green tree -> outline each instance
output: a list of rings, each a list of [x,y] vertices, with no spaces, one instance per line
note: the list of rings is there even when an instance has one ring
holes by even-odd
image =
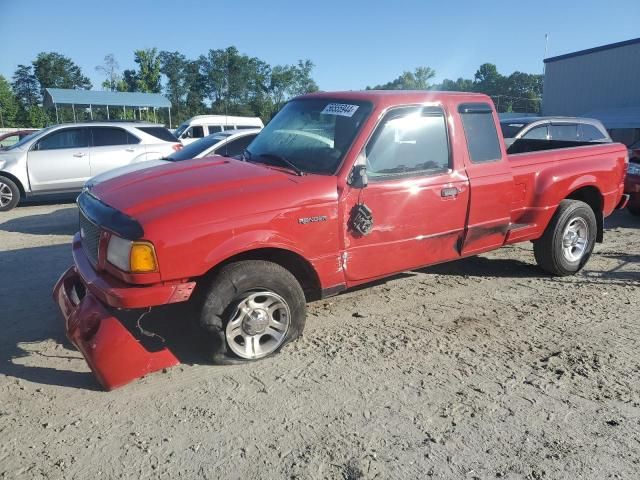
[[[187,93],[186,80],[186,74],[185,70],[187,66],[188,62],[184,55],[176,51],[175,52],[161,51],[159,56],[161,67],[160,71],[165,76],[167,80],[165,88],[165,93],[171,102],[176,118],[180,117],[184,105],[184,101]]]
[[[0,127],[4,128],[7,127],[15,127],[18,113],[18,103],[12,91],[11,86],[4,76],[0,75]]]
[[[456,80],[444,79],[442,83],[433,87],[435,90],[446,91],[451,91],[470,92],[474,91],[474,85],[473,81],[469,79],[465,79],[460,77]]]
[[[47,111],[42,107],[38,105],[31,105],[26,112],[26,120],[23,124],[23,126],[34,128],[42,128],[50,124],[51,120],[48,115]]]
[[[103,64],[95,67],[97,71],[102,73],[107,78],[103,81],[102,86],[105,90],[112,91],[117,91],[119,83],[122,80],[119,72],[119,65],[113,54],[108,54],[104,57]]]
[[[32,105],[37,105],[40,101],[40,86],[37,79],[33,73],[32,66],[22,65],[19,64],[13,76],[12,88],[17,100],[23,108],[27,108]]]
[[[290,91],[291,95],[301,95],[318,91],[318,86],[311,76],[314,67],[315,65],[308,59],[306,60],[299,60],[297,66],[293,66],[292,69],[294,74],[292,87]]]
[[[80,67],[67,57],[55,52],[41,52],[33,62],[34,74],[40,85],[40,94],[44,97],[44,88],[91,89],[92,85],[89,79],[83,75]]]
[[[161,89],[161,63],[158,54],[157,48],[151,48],[147,49],[134,51],[134,60],[139,65],[139,69],[137,73],[137,85],[139,91],[149,93],[160,93]]]
[[[487,95],[494,96],[506,93],[507,87],[505,77],[499,73],[498,73],[496,65],[488,63],[484,63],[479,67],[474,76],[474,87],[475,91],[487,94]]]
[[[374,86],[373,88],[367,86],[367,89],[384,90],[426,90],[431,87],[430,80],[435,77],[436,71],[428,67],[418,67],[413,72],[405,71],[400,76],[393,80],[384,84]]]
[[[185,88],[187,92],[185,104],[185,117],[176,121],[178,122],[192,116],[206,112],[204,101],[207,97],[207,91],[208,85],[206,76],[202,72],[204,68],[201,56],[199,59],[187,62],[185,69]]]
[[[117,91],[124,92],[133,92],[138,91],[138,80],[137,71],[130,69],[125,69],[123,73],[122,79],[118,82]]]

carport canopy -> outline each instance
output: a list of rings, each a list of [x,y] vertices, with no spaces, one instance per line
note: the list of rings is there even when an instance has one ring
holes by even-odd
[[[107,106],[107,115],[109,115],[108,106],[118,107],[143,108],[153,108],[155,113],[155,108],[168,108],[169,112],[169,121],[171,129],[171,103],[164,95],[157,93],[129,92],[95,91],[91,90],[62,89],[55,88],[45,88],[44,102],[45,106],[53,106],[56,110],[57,116],[57,105],[71,105],[74,109],[74,118],[75,116],[75,105],[88,105],[93,119],[92,106]]]

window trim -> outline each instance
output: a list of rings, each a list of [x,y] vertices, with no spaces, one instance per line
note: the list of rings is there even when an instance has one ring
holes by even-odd
[[[87,127],[79,127],[75,126],[73,127],[67,127],[56,129],[52,131],[47,133],[41,137],[36,140],[30,147],[29,151],[39,151],[62,150],[70,150],[76,148],[90,148],[89,133]],[[85,130],[85,134],[87,138],[87,146],[83,147],[73,147],[53,149],[40,150],[40,143],[51,136],[63,131],[73,130],[71,129]]]
[[[379,131],[390,114],[397,110],[408,109],[426,109],[430,108],[440,110],[444,121],[445,133],[447,143],[448,159],[448,169],[435,171],[432,169],[416,170],[408,172],[391,173],[378,176],[368,176],[369,183],[376,183],[401,179],[412,178],[432,177],[450,174],[453,170],[453,154],[451,144],[451,138],[448,126],[448,122],[447,111],[441,103],[434,104],[428,103],[426,104],[411,104],[394,106],[385,110],[381,113],[377,122],[358,155],[357,159],[361,157],[364,151],[366,159],[366,150],[370,143],[375,141]]]
[[[595,124],[588,122],[579,122],[578,125],[578,141],[601,142],[607,142],[607,137]],[[600,136],[600,138],[591,140],[583,140],[582,129],[585,127],[590,127],[596,130]]]
[[[503,160],[503,142],[500,141],[500,137],[498,133],[498,128],[493,114],[494,111],[490,104],[485,102],[466,102],[458,105],[458,112],[463,129],[467,150],[468,157],[471,164],[476,165],[481,165],[499,162]],[[469,138],[465,127],[464,114],[481,114],[490,115],[496,136],[496,143],[498,147],[499,157],[494,159],[479,161],[474,161],[469,146]]]
[[[547,141],[550,134],[549,133],[549,129],[550,123],[548,122],[542,122],[538,123],[534,123],[532,127],[528,129],[524,128],[519,135],[514,138],[519,139],[527,139],[527,135],[531,132],[536,129],[545,128],[546,130],[546,134],[545,138]],[[522,132],[523,130],[524,132],[523,134]]]
[[[574,140],[569,140],[563,139],[559,141],[572,141],[576,142],[580,141],[579,138],[579,127],[580,123],[575,121],[567,120],[569,121],[551,121],[548,125],[548,134],[551,140],[555,140],[553,136],[551,131],[553,127],[558,127],[575,126],[575,130],[576,134]]]
[[[230,138],[225,139],[223,144],[219,145],[218,147],[214,148],[213,153],[217,155],[222,155],[221,153],[217,153],[219,149],[224,149],[225,157],[228,152],[228,147],[230,143],[234,142],[238,142],[242,140],[245,140],[253,135],[253,138],[250,138],[248,143],[244,148],[248,147],[255,136],[258,136],[255,134],[247,134],[243,135],[240,135],[230,139]]]
[[[93,148],[116,147],[121,146],[136,145],[134,144],[129,143],[129,136],[137,137],[133,136],[129,131],[122,127],[102,125],[103,126],[94,126],[88,127],[90,138],[89,147]],[[113,129],[118,130],[125,133],[125,138],[127,143],[123,144],[117,143],[119,144],[99,145],[99,146],[94,144],[94,137],[93,132],[97,129]],[[138,144],[140,141],[138,138]]]

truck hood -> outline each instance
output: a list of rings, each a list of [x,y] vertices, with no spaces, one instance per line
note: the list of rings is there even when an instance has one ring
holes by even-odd
[[[100,174],[93,177],[86,182],[85,186],[91,188],[100,183],[122,175],[142,170],[169,163],[167,160],[156,159],[158,160],[152,160],[134,163],[113,169]]]
[[[336,177],[310,175],[299,177],[286,171],[223,157],[209,157],[201,159],[172,162],[115,177],[95,185],[91,190],[92,194],[106,204],[126,214],[140,222],[147,232],[147,227],[156,222],[165,223],[171,222],[176,227],[184,223],[206,218],[210,220],[239,217],[250,214],[294,206],[290,203],[325,201],[336,197]],[[306,194],[300,195],[301,188]]]

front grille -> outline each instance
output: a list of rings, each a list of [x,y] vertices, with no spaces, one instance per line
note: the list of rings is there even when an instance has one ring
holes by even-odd
[[[96,264],[98,260],[99,245],[100,237],[100,228],[89,220],[85,215],[81,209],[79,209],[79,225],[83,249],[91,261]]]

